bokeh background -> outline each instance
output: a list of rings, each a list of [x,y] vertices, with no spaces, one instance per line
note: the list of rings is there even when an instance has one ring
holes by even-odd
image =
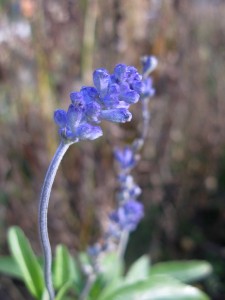
[[[225,1],[219,0],[83,0],[78,1],[70,0],[0,0],[0,223],[0,256],[9,254],[6,238],[8,228],[12,225],[18,225],[24,230],[37,254],[41,255],[37,226],[38,199],[43,179],[49,162],[57,146],[58,140],[56,129],[52,119],[54,109],[68,107],[70,91],[92,83],[92,69],[102,66],[112,71],[115,64],[121,62],[140,68],[140,55],[153,54],[158,57],[159,65],[153,76],[157,94],[151,102],[151,123],[148,140],[142,154],[142,159],[133,175],[144,191],[141,197],[146,209],[145,218],[131,238],[126,256],[128,264],[143,253],[150,253],[152,262],[174,259],[204,259],[210,261],[215,269],[213,275],[201,284],[214,300],[224,299],[225,289],[225,98]],[[52,194],[49,215],[50,238],[53,246],[64,242],[72,252],[85,249],[87,245],[96,241],[105,227],[108,213],[114,204],[115,183],[115,168],[112,155],[112,142],[118,144],[131,141],[136,135],[140,114],[138,106],[133,109],[135,117],[131,124],[120,126],[104,124],[104,137],[94,142],[84,142],[74,145],[65,157],[58,173]],[[9,300],[31,299],[21,283],[0,275],[0,299]]]

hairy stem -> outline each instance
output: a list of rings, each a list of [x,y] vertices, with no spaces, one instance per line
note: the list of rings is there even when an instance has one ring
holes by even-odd
[[[129,238],[129,231],[125,230],[124,230],[121,235],[121,236],[118,248],[118,256],[121,260],[122,258],[123,260],[124,256],[126,249]]]
[[[90,273],[92,274],[88,274],[86,279],[86,283],[84,288],[79,298],[79,300],[86,300],[87,298],[93,283],[94,283],[94,282],[96,278],[96,274],[94,273]]]
[[[50,164],[46,174],[41,193],[40,197],[39,210],[38,222],[39,226],[39,231],[42,248],[44,256],[44,274],[46,287],[49,294],[50,300],[54,300],[55,297],[54,292],[52,281],[51,269],[52,263],[52,255],[50,242],[49,242],[47,218],[48,208],[50,195],[52,187],[58,168],[63,157],[65,153],[71,144],[72,143],[66,143],[62,141],[59,146]]]
[[[150,114],[148,104],[149,106],[149,99],[148,97],[144,97],[142,100],[142,129],[142,133],[141,137],[143,140],[143,144],[147,137],[149,129]]]

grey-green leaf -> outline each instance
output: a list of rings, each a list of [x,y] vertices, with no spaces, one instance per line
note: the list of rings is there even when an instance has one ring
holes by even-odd
[[[120,259],[116,253],[110,253],[106,255],[105,255],[102,260],[101,263],[101,272],[104,276],[106,280],[106,281],[110,281],[119,277],[122,275],[124,267],[123,264],[122,260]]]
[[[23,278],[22,272],[20,270],[16,262],[13,257],[7,256],[3,256],[5,257],[0,257],[0,272],[8,276],[22,280]]]
[[[66,282],[72,281],[77,282],[79,276],[77,268],[75,264],[75,262],[69,253],[68,249],[63,245],[58,245],[56,248],[56,252],[54,261],[53,266],[53,275],[54,285],[56,289],[59,289],[64,286]]]
[[[8,241],[11,253],[17,264],[23,276],[24,281],[28,289],[33,296],[37,299],[41,299],[44,289],[44,283],[42,271],[37,259],[34,253],[28,240],[25,236],[22,230],[18,227],[11,227],[8,233]]]
[[[64,300],[65,298],[66,293],[69,291],[74,284],[72,281],[69,281],[65,283],[60,289],[55,298],[55,300]]]
[[[120,278],[112,281],[104,287],[100,294],[99,295],[97,299],[97,300],[101,300],[108,299],[109,296],[121,288],[125,286],[129,285],[129,283],[127,283]]]
[[[129,285],[126,285],[118,289],[111,294],[101,299],[102,300],[209,300],[208,296],[206,295],[198,289],[194,287],[181,283],[167,276],[163,276],[157,275],[159,276],[154,276],[150,279],[142,281],[137,282]]]
[[[212,268],[210,264],[208,262],[204,261],[191,260],[189,261],[174,261],[159,263],[153,265],[150,271],[150,275],[162,274],[160,275],[166,274],[178,279],[179,280],[183,282],[191,282],[202,279],[203,278],[207,276],[212,272]]]
[[[141,280],[147,279],[149,276],[149,267],[150,269],[149,257],[146,255],[144,255],[134,262],[129,269],[129,270],[126,275],[125,280],[130,283],[135,282]]]
[[[91,299],[98,299],[99,295],[101,294],[104,287],[110,285],[110,286],[114,286],[114,282],[118,280],[118,279],[122,280],[123,268],[123,263],[121,259],[119,258],[117,253],[108,253],[102,257],[101,261],[99,261],[100,271],[90,290],[90,295]]]

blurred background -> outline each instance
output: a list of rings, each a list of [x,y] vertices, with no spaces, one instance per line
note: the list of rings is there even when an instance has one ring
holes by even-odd
[[[67,108],[71,91],[92,83],[92,69],[100,67],[107,68],[111,73],[115,64],[122,62],[140,68],[140,56],[150,53],[158,57],[159,65],[153,76],[157,94],[151,102],[151,123],[148,140],[142,153],[142,158],[133,175],[144,191],[141,197],[146,209],[145,218],[131,238],[126,256],[128,264],[142,254],[149,253],[153,262],[176,259],[205,259],[212,263],[215,273],[202,284],[213,300],[224,299],[225,289],[225,89],[225,1],[219,0],[83,0],[78,1],[40,0],[0,0],[0,220],[0,255],[9,255],[6,238],[8,228],[12,225],[18,225],[24,230],[37,254],[41,254],[37,226],[38,198],[46,170],[58,143],[57,131],[52,118],[54,108]],[[115,169],[110,142],[118,144],[131,141],[136,135],[140,112],[138,106],[133,109],[134,118],[131,124],[119,126],[104,124],[104,137],[94,142],[83,142],[72,146],[64,159],[57,176],[52,194],[49,215],[50,240],[54,248],[58,243],[65,243],[73,253],[78,250],[84,250],[88,244],[95,242],[104,230],[108,213],[114,204],[115,182]],[[9,300],[30,299],[21,283],[0,275],[0,299]]]

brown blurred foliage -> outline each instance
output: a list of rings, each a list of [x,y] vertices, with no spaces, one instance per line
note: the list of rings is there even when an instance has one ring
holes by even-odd
[[[69,93],[83,85],[91,84],[91,73],[94,68],[105,67],[111,71],[116,63],[122,62],[140,67],[139,57],[145,54],[155,54],[160,61],[154,76],[156,95],[150,106],[152,115],[149,137],[135,175],[143,190],[142,199],[146,208],[146,217],[137,232],[131,237],[129,258],[149,251],[153,260],[181,258],[195,258],[208,259],[215,264],[215,270],[222,279],[209,284],[212,295],[216,300],[224,288],[221,282],[225,279],[224,265],[225,251],[225,119],[225,84],[224,79],[225,45],[225,1],[177,0],[129,0],[124,1],[114,0],[57,1],[12,0],[0,2],[0,147],[0,208],[0,254],[8,253],[6,242],[7,227],[15,224],[21,226],[31,241],[35,250],[40,254],[37,227],[37,212],[39,191],[50,159],[57,145],[57,134],[51,117],[55,108],[66,108],[69,102]],[[125,126],[105,125],[105,136],[94,143],[84,142],[70,148],[58,173],[52,194],[49,215],[50,238],[53,245],[64,242],[71,250],[84,249],[88,243],[93,242],[104,228],[108,212],[112,206],[115,187],[115,171],[113,167],[112,148],[107,140],[128,142],[137,133],[138,111],[136,107],[134,122]],[[132,247],[132,243],[140,242],[140,247]],[[12,294],[11,299],[24,299]]]

